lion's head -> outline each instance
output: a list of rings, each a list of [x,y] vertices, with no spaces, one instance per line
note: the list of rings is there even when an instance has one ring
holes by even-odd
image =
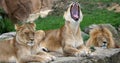
[[[100,26],[98,27],[97,27],[91,30],[90,33],[90,37],[87,43],[88,46],[94,46],[106,48],[111,48],[115,46],[112,34],[107,28]]]
[[[64,17],[66,21],[77,22],[81,23],[80,22],[82,21],[83,17],[81,10],[81,8],[79,4],[80,3],[74,2],[72,3],[71,3],[69,7],[65,13],[64,12]]]
[[[33,46],[35,44],[34,39],[35,33],[35,29],[36,25],[33,23],[27,23],[25,24],[20,25],[16,24],[15,26],[16,32],[16,39],[17,43],[26,45]]]

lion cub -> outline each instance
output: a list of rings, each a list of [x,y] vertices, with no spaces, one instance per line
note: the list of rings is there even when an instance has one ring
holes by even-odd
[[[40,42],[41,40],[44,36],[45,34],[44,32],[40,30],[40,31],[35,32],[35,27],[36,27],[34,23],[27,23],[25,24],[24,24],[20,26],[21,25],[16,25],[15,27],[16,31],[16,35],[13,39],[2,41],[0,43],[0,62],[16,62],[20,63],[33,62],[46,62],[50,61],[54,59],[54,56],[52,56],[44,52],[42,52],[38,46],[38,44],[37,40],[39,39]],[[40,38],[37,38],[38,37]]]
[[[106,28],[101,25],[100,26],[93,28],[90,32],[90,37],[87,42],[86,45],[90,47],[91,46],[93,46],[105,48],[114,48],[115,46],[115,42],[114,42],[112,34],[109,30],[109,29]]]
[[[79,3],[72,3],[69,7],[67,11],[66,11],[64,15],[65,21],[65,25],[59,29],[53,30],[45,31],[45,38],[41,41],[40,46],[46,48],[48,51],[61,53],[62,54],[66,56],[81,56],[83,53],[83,55],[86,54],[84,55],[88,54],[89,49],[84,46],[83,40],[81,35],[81,31],[79,26],[81,21],[82,21],[83,17],[82,13],[81,8],[79,5]]]

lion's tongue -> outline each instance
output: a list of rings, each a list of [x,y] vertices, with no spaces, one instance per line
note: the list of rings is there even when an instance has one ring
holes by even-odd
[[[78,14],[78,10],[77,9],[73,9],[72,13],[73,17],[78,18],[79,18]]]
[[[72,15],[76,18],[78,18],[78,15]]]
[[[79,9],[77,4],[74,4],[71,9],[71,15],[74,20],[78,20],[79,18]]]

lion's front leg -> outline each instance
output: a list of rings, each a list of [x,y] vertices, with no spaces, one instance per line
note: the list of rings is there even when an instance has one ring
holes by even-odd
[[[65,45],[63,48],[64,55],[67,56],[76,56],[76,53],[80,51],[79,50],[69,45]]]
[[[35,62],[45,63],[51,61],[51,59],[47,57],[43,57],[39,55],[28,55],[24,56],[18,59],[20,60],[17,62],[22,63]]]
[[[46,58],[50,58],[51,62],[52,61],[56,59],[56,57],[46,52],[42,51],[36,54],[39,55],[45,58],[46,56]]]

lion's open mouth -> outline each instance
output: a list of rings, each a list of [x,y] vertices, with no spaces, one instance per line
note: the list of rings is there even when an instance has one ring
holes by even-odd
[[[75,21],[78,21],[80,17],[80,9],[79,4],[75,3],[74,2],[71,6],[70,10],[71,16]]]

